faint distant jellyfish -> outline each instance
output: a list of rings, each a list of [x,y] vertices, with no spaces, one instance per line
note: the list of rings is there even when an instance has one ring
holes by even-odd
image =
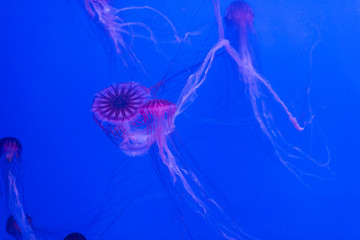
[[[219,0],[213,0],[214,11],[218,27],[218,32],[219,40],[209,51],[200,67],[192,74],[188,78],[186,84],[181,93],[177,102],[177,109],[176,116],[181,113],[196,99],[196,90],[205,82],[208,72],[211,67],[216,53],[219,49],[224,48],[231,58],[236,62],[240,76],[246,87],[255,118],[259,124],[261,129],[273,146],[276,155],[283,165],[299,179],[301,180],[300,175],[305,175],[309,173],[299,168],[291,159],[311,160],[306,162],[315,164],[322,167],[327,166],[328,162],[321,164],[297,147],[289,144],[278,129],[272,115],[269,103],[272,100],[279,104],[296,130],[302,131],[306,125],[311,123],[313,116],[311,115],[309,120],[304,121],[303,125],[300,124],[277,94],[273,89],[268,81],[257,72],[253,64],[253,58],[248,36],[250,32],[254,32],[253,25],[254,14],[249,5],[243,1],[235,1],[229,5],[224,18],[226,25],[229,29],[228,33],[236,35],[229,36],[225,36],[221,13]],[[306,164],[303,160],[302,164]]]
[[[20,180],[21,169],[22,159],[22,147],[20,141],[15,138],[9,137],[0,139],[0,161],[2,172],[2,195],[4,199],[7,210],[11,214],[21,231],[22,238],[26,240],[32,240],[36,239],[30,225],[25,213],[23,205],[22,192],[20,188],[22,184]]]
[[[277,104],[279,104],[296,130],[302,131],[307,124],[311,123],[313,116],[310,111],[310,118],[304,121],[301,126],[299,122],[292,114],[284,103],[273,89],[268,81],[258,73],[253,65],[253,61],[247,35],[249,31],[253,31],[253,13],[248,4],[243,1],[235,1],[228,6],[224,19],[228,29],[235,25],[239,35],[238,39],[239,49],[236,51],[230,46],[225,47],[229,54],[237,63],[239,72],[247,87],[251,104],[255,117],[263,132],[267,137],[273,146],[276,155],[283,165],[297,177],[301,180],[300,175],[307,174],[305,170],[300,169],[298,164],[291,162],[291,159],[311,160],[307,163],[313,163],[318,166],[325,166],[329,163],[321,164],[304,152],[299,148],[289,144],[277,127],[274,120],[271,112],[269,103],[271,98],[266,97],[270,95]]]
[[[66,240],[86,240],[86,238],[80,233],[74,232],[69,234],[63,239]]]
[[[110,139],[125,153],[130,156],[137,156],[146,152],[149,148],[148,141],[148,136],[146,131],[143,127],[143,121],[142,117],[139,113],[140,108],[151,98],[150,91],[146,88],[139,84],[134,82],[128,83],[119,83],[109,87],[97,93],[94,100],[91,111],[94,113],[94,119]]]
[[[290,120],[297,130],[301,131],[303,129],[298,122],[295,117],[291,114],[286,106],[272,88],[266,79],[265,79],[259,74],[257,72],[252,63],[251,55],[250,54],[248,40],[246,36],[250,30],[253,31],[253,23],[254,15],[252,10],[246,2],[242,1],[236,1],[231,3],[227,9],[224,19],[228,27],[236,26],[238,32],[239,50],[235,52],[231,45],[224,46],[234,60],[235,60],[238,65],[239,71],[243,76],[245,83],[248,84],[248,88],[251,100],[255,101],[259,99],[262,103],[264,100],[260,95],[268,93],[282,106]],[[258,111],[258,106],[253,105],[255,116],[262,115]],[[264,121],[257,118],[261,126]],[[221,20],[217,23],[222,26]],[[266,91],[264,93],[260,93],[260,91]],[[234,44],[231,41],[230,44]],[[256,102],[252,103],[256,105]],[[264,111],[263,114],[267,114]]]

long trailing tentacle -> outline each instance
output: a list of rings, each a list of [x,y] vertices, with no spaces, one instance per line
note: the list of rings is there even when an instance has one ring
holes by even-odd
[[[243,48],[241,52],[237,51],[225,37],[220,8],[220,4],[219,0],[213,0],[214,10],[218,28],[218,33],[219,41],[209,51],[205,57],[203,62],[200,66],[194,73],[190,75],[177,101],[177,109],[176,116],[181,113],[196,99],[196,90],[203,84],[206,79],[208,71],[211,67],[215,54],[220,48],[225,48],[225,50],[235,62],[238,68],[238,71],[247,87],[251,104],[255,118],[258,123],[260,128],[272,145],[276,156],[285,167],[296,176],[302,182],[301,175],[312,175],[308,172],[300,169],[293,163],[289,159],[305,160],[311,162],[320,167],[328,167],[330,160],[330,156],[327,146],[326,151],[327,156],[325,161],[321,163],[315,159],[309,154],[305,153],[302,149],[291,144],[287,141],[275,124],[272,116],[268,111],[266,103],[263,96],[270,95],[275,101],[281,107],[291,123],[297,131],[303,131],[306,125],[311,124],[313,119],[312,113],[310,108],[310,120],[304,121],[302,125],[295,116],[291,113],[289,109],[272,87],[270,83],[262,76],[257,72],[253,65],[250,52],[247,47]]]
[[[27,240],[36,240],[35,234],[34,233],[30,225],[24,210],[23,205],[21,201],[20,194],[18,190],[15,178],[11,171],[10,170],[8,174],[9,194],[9,205],[10,211],[14,217],[15,220],[21,230],[22,235],[22,239]]]

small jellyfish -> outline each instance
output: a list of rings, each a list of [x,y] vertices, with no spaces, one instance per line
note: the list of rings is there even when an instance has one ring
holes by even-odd
[[[24,210],[23,203],[22,190],[21,188],[22,184],[20,174],[21,176],[22,154],[22,147],[20,141],[15,138],[9,137],[5,137],[0,140],[0,164],[2,171],[2,187],[1,185],[2,196],[4,199],[6,208],[6,211],[10,213],[20,229],[22,234],[22,238],[28,240],[32,240],[36,239]]]
[[[8,162],[19,161],[20,161],[20,159],[22,151],[22,147],[20,141],[15,138],[9,137],[7,137],[0,140],[0,155],[2,155]]]
[[[74,232],[69,234],[63,239],[66,240],[86,240],[86,238],[80,233]]]

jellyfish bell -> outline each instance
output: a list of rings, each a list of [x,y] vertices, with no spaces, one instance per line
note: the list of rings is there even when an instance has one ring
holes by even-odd
[[[86,238],[80,233],[74,232],[69,234],[63,239],[66,240],[86,240]]]
[[[249,4],[244,1],[233,1],[227,8],[224,16],[224,20],[226,28],[225,34],[226,38],[230,41],[231,45],[235,48],[243,59],[250,60],[248,59],[254,60],[254,56],[248,56],[250,55],[254,55],[254,49],[252,49],[256,44],[256,33],[253,25],[254,19],[254,14]]]
[[[12,161],[20,158],[22,151],[22,147],[20,142],[18,139],[11,137],[5,137],[0,140],[0,157],[5,159],[9,162],[13,162]]]
[[[115,84],[97,93],[94,100],[91,111],[94,113],[94,119],[97,123],[112,141],[128,155],[133,156],[143,155],[148,149],[148,136],[144,128],[144,124],[142,115],[139,112],[142,106],[152,98],[150,92],[146,87],[134,82],[133,82]]]
[[[96,118],[103,121],[104,120],[114,125],[121,125],[134,120],[138,114],[139,109],[146,101],[150,99],[150,94],[149,90],[139,84],[134,82],[128,83],[121,83],[115,84],[97,93],[93,103],[92,110]]]
[[[142,116],[143,116],[145,121],[150,128],[148,130],[152,136],[165,136],[172,132],[175,128],[174,122],[175,118],[176,106],[175,104],[167,100],[163,99],[155,99],[148,102],[142,107],[140,111]]]
[[[224,18],[226,24],[231,24],[238,27],[248,27],[253,26],[254,16],[254,14],[249,4],[244,1],[235,1],[230,4],[226,10]]]
[[[1,180],[0,188],[1,192],[1,196],[5,197],[6,202],[7,201],[9,190],[9,177],[12,176],[16,179],[19,185],[21,185],[21,181],[19,180],[22,170],[22,146],[19,140],[13,137],[5,137],[0,140],[0,158]]]

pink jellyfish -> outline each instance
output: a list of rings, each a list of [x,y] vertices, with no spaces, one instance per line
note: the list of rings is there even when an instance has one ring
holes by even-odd
[[[196,90],[204,83],[216,53],[219,49],[224,48],[237,65],[240,79],[245,83],[254,115],[261,129],[272,145],[275,153],[277,157],[286,168],[302,181],[301,175],[308,175],[309,173],[299,168],[295,163],[291,162],[291,159],[300,160],[307,160],[306,163],[312,163],[316,166],[324,167],[328,165],[329,161],[329,154],[326,162],[322,164],[299,148],[288,143],[276,126],[268,102],[271,98],[281,107],[296,130],[302,131],[306,125],[311,123],[313,116],[302,124],[292,114],[288,108],[271,86],[269,82],[257,72],[254,66],[248,36],[254,30],[253,26],[254,14],[249,5],[243,1],[235,1],[230,4],[226,11],[224,19],[228,28],[234,28],[232,29],[236,34],[235,43],[231,42],[226,38],[222,21],[219,0],[213,0],[214,10],[217,23],[219,40],[209,51],[200,67],[194,73],[189,76],[177,102],[177,115],[184,111],[196,98]]]
[[[20,179],[22,160],[22,147],[20,141],[15,138],[9,137],[5,137],[0,140],[0,164],[2,171],[2,195],[4,198],[6,208],[7,206],[7,210],[12,216],[12,217],[17,224],[21,231],[22,238],[28,240],[34,240],[36,239],[29,222],[24,210],[23,204],[22,193],[20,190],[21,183]]]

